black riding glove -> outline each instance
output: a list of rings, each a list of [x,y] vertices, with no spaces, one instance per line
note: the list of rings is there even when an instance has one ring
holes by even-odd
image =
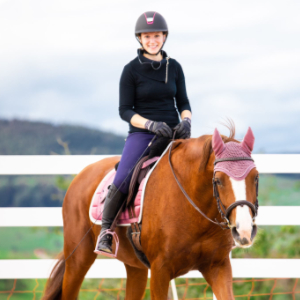
[[[154,133],[158,136],[161,136],[167,138],[172,138],[172,129],[164,122],[160,122],[152,121],[148,120],[145,125],[145,128]]]
[[[178,139],[185,139],[190,138],[191,134],[191,119],[189,118],[185,118],[173,129],[176,130],[176,134],[175,138]]]

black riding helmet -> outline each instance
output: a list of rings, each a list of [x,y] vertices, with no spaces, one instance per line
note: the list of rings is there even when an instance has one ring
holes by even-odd
[[[168,35],[168,27],[166,22],[162,15],[157,12],[153,11],[149,11],[144,13],[143,13],[138,19],[136,23],[135,30],[135,34],[136,38],[141,45],[142,46],[141,42],[139,41],[138,37],[141,33],[152,32],[160,32],[162,31],[165,35],[166,33],[166,39],[161,48],[156,54],[151,54],[146,51],[147,50],[144,51],[150,55],[157,55],[162,49],[167,39]]]

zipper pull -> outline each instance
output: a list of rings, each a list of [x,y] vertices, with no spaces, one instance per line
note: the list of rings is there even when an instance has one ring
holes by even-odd
[[[167,84],[168,80],[168,72],[169,58],[171,57],[167,56],[169,57],[166,57],[167,62],[166,67],[166,73],[165,84]]]

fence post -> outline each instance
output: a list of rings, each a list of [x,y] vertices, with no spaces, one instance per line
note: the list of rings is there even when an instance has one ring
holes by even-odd
[[[173,300],[178,300],[178,297],[176,288],[175,279],[174,279],[172,280],[171,281],[171,291],[172,289]]]

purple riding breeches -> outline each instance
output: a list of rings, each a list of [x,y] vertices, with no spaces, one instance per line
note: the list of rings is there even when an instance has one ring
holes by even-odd
[[[129,134],[126,140],[125,145],[123,149],[122,155],[117,171],[115,178],[113,182],[115,185],[122,193],[127,194],[129,189],[130,181],[133,173],[133,169],[137,162],[141,157],[142,153],[143,153],[154,136],[155,135],[151,133],[139,132],[135,132]],[[143,155],[143,157],[149,154],[149,147]]]

